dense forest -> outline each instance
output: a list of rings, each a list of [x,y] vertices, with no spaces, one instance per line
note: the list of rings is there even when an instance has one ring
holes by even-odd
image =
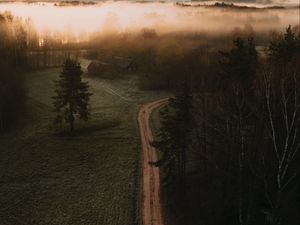
[[[25,97],[25,89],[24,85],[23,80],[18,71],[24,67],[26,63],[25,61],[27,44],[26,35],[24,27],[22,23],[18,18],[14,18],[11,14],[7,13],[0,16],[0,66],[1,70],[0,83],[0,130],[3,130],[8,127],[15,123],[16,118],[20,112],[24,105]]]
[[[165,187],[163,193],[165,208],[170,224],[238,224],[242,225],[255,224],[297,224],[299,208],[299,183],[300,177],[299,162],[300,158],[299,149],[300,145],[299,132],[300,125],[299,98],[300,61],[299,30],[294,30],[289,26],[284,34],[275,36],[269,44],[266,55],[262,55],[257,52],[255,46],[255,40],[250,37],[246,39],[238,38],[234,39],[232,46],[229,50],[220,51],[213,64],[204,63],[203,70],[188,70],[181,82],[181,88],[177,89],[175,96],[170,99],[168,106],[161,110],[162,126],[158,133],[158,141],[153,143],[161,153],[161,159],[154,163],[163,169]],[[200,82],[195,82],[195,76],[200,77]],[[217,69],[210,69],[216,65]],[[210,71],[209,78],[206,71]]]

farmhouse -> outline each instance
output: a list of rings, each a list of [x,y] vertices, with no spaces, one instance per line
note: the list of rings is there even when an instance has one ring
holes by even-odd
[[[90,75],[107,78],[112,78],[117,76],[121,74],[130,73],[135,73],[137,70],[137,64],[132,59],[128,58],[120,57],[116,56],[114,57],[113,57],[110,63],[106,62],[98,61],[96,60],[91,62],[87,68],[89,76]]]

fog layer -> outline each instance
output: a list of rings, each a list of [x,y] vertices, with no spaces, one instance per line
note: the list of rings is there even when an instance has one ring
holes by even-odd
[[[96,5],[80,6],[57,7],[52,3],[34,3],[30,4],[22,3],[4,3],[0,4],[0,12],[9,11],[13,14],[20,17],[32,19],[39,32],[43,32],[45,29],[59,32],[67,30],[77,34],[84,32],[89,33],[97,31],[108,32],[119,32],[139,30],[145,28],[152,28],[161,33],[184,31],[201,32],[205,31],[214,32],[220,32],[229,31],[237,27],[242,27],[247,24],[252,26],[257,31],[266,31],[282,29],[289,24],[294,26],[299,24],[299,9],[282,9],[248,10],[239,10],[219,8],[197,7],[184,7],[178,6],[173,3],[157,3],[153,2],[147,3],[125,2],[104,2]]]

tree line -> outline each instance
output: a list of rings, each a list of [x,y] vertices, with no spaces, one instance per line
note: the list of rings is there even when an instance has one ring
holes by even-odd
[[[214,60],[197,61],[200,69],[196,69],[192,65],[193,60],[188,60],[189,67],[182,66],[183,77],[175,93],[175,97],[171,98],[167,106],[160,110],[161,118],[161,127],[157,133],[157,138],[153,144],[160,153],[160,159],[154,165],[161,167],[163,174],[163,199],[169,224],[237,224],[241,225],[264,224],[276,225],[297,224],[299,208],[299,198],[298,194],[300,177],[300,137],[299,133],[300,125],[300,70],[299,66],[300,56],[300,41],[299,30],[293,30],[290,25],[283,35],[277,35],[273,37],[267,48],[265,56],[261,56],[256,49],[255,40],[251,37],[234,39],[232,47],[213,54]],[[194,52],[194,60],[200,52]]]
[[[4,130],[16,123],[16,119],[17,119],[24,106],[25,101],[26,97],[26,93],[24,84],[23,79],[19,72],[26,64],[26,53],[27,45],[26,34],[23,22],[19,19],[14,17],[9,13],[0,14],[0,71],[1,69],[0,78],[0,131]]]
[[[30,18],[24,19],[17,17],[8,12],[0,13],[0,100],[0,132],[5,130],[17,124],[18,121],[25,109],[26,95],[26,91],[24,79],[24,71],[44,68],[61,66],[69,57],[78,58],[80,51],[81,45],[76,43],[73,36],[70,34],[63,34],[59,35],[46,30],[39,35],[36,30],[32,20]]]

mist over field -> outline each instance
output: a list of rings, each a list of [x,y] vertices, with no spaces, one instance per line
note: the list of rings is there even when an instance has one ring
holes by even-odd
[[[23,2],[9,2],[0,4],[0,12],[8,11],[15,15],[25,19],[30,17],[39,32],[70,32],[77,35],[85,33],[102,32],[133,32],[145,28],[155,29],[158,33],[183,32],[199,32],[220,33],[230,31],[237,27],[243,27],[246,25],[251,25],[255,31],[261,31],[268,32],[272,30],[281,30],[289,24],[295,27],[299,22],[299,8],[288,6],[297,4],[295,0],[281,1],[247,1],[235,1],[235,4],[246,6],[257,7],[257,9],[242,10],[230,8],[214,7],[207,7],[208,3],[210,6],[215,1],[200,1],[188,6],[183,6],[177,5],[173,2],[150,2],[146,3],[132,1],[118,2],[102,2],[90,5],[69,6],[59,7],[56,3],[50,2],[37,2],[28,4]],[[281,9],[260,9],[264,6],[284,5],[287,8]]]
[[[20,1],[0,0],[0,225],[212,225],[299,225],[300,151],[300,0],[103,0],[28,0]]]

